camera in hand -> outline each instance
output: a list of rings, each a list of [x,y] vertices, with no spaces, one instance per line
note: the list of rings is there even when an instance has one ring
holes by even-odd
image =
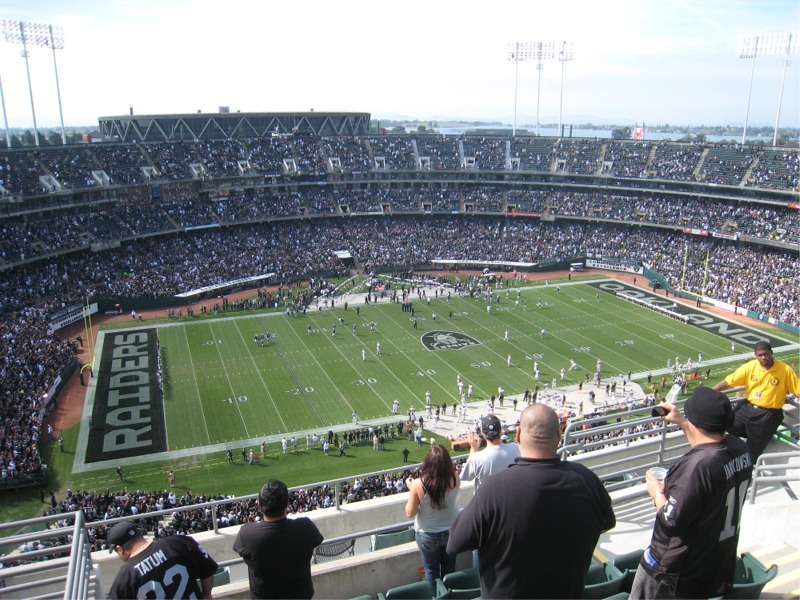
[[[651,413],[652,417],[663,417],[667,415],[669,411],[665,408],[661,406],[654,406]]]

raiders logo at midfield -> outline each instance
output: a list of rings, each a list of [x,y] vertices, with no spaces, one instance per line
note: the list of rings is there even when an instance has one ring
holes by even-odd
[[[429,350],[435,351],[436,350],[453,349],[455,350],[480,344],[480,342],[474,338],[465,334],[456,332],[439,330],[429,332],[424,334],[421,339],[422,344]]]

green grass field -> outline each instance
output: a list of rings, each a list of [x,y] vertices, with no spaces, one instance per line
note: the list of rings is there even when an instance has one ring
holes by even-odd
[[[165,369],[165,401],[170,449],[204,446],[232,440],[274,436],[350,423],[353,411],[364,421],[390,416],[393,399],[399,399],[403,413],[413,404],[422,408],[426,390],[430,390],[434,404],[451,403],[458,398],[457,373],[474,386],[474,398],[487,398],[502,385],[507,394],[520,393],[528,386],[533,387],[533,359],[540,362],[542,382],[550,382],[573,357],[583,369],[571,373],[574,383],[587,372],[593,373],[597,357],[603,359],[603,375],[651,370],[666,366],[666,357],[703,355],[707,360],[730,354],[730,343],[716,335],[682,325],[607,294],[597,303],[594,288],[584,285],[563,286],[560,294],[552,287],[522,293],[529,306],[527,311],[515,305],[514,295],[494,305],[488,315],[485,302],[452,297],[449,305],[443,299],[414,303],[418,329],[413,329],[410,314],[402,312],[398,304],[381,303],[361,308],[358,316],[353,308],[308,313],[306,317],[288,318],[282,314],[158,328]],[[422,344],[421,337],[430,330],[453,331],[472,337],[480,343],[456,350],[431,351]],[[254,346],[253,335],[269,331],[273,341],[265,347]],[[546,308],[535,308],[540,296]],[[377,323],[376,331],[370,331],[369,322]],[[506,364],[510,353],[513,367]],[[506,329],[511,339],[503,340]],[[381,356],[375,353],[380,342]]]
[[[650,371],[660,379],[669,359],[704,356],[703,372],[709,367],[715,383],[743,360],[731,353],[731,339],[740,339],[737,354],[749,351],[740,336],[771,337],[775,346],[790,344],[789,337],[730,324],[715,328],[682,323],[602,291],[597,278],[591,282],[560,282],[524,287],[517,305],[517,288],[503,288],[489,313],[485,300],[453,296],[414,301],[416,328],[410,314],[387,300],[365,306],[310,311],[293,319],[281,312],[239,313],[239,318],[162,320],[144,325],[156,328],[163,364],[167,453],[137,455],[124,461],[128,488],[164,489],[167,469],[176,469],[178,491],[243,494],[254,493],[265,479],[278,476],[294,486],[402,465],[403,440],[390,441],[385,452],[374,453],[370,446],[348,448],[347,457],[323,457],[319,450],[305,450],[306,431],[350,430],[354,411],[362,422],[388,422],[394,399],[399,400],[401,417],[413,403],[421,413],[428,389],[435,405],[458,400],[457,374],[474,387],[472,401],[486,399],[501,386],[509,396],[534,387],[533,361],[540,362],[540,383],[551,382],[573,358],[581,368],[568,373],[568,385],[593,372],[598,358],[602,359],[602,378],[629,372],[643,380]],[[86,437],[86,422],[65,433],[67,452],[60,453],[47,443],[43,449],[51,464],[49,487],[56,489],[118,489],[121,485],[110,461],[85,464],[81,439]],[[39,507],[38,494],[22,492],[19,500],[5,503],[13,519]],[[434,331],[443,332],[445,346],[455,338],[473,340],[457,349],[432,349],[423,337]],[[266,442],[266,454],[255,467],[241,462],[241,447],[258,449],[259,442]],[[302,451],[283,455],[279,439],[297,434]],[[270,332],[270,344],[255,346],[254,335]],[[413,462],[422,460],[425,451],[411,446]],[[237,464],[231,466],[224,456],[227,448],[233,449]],[[110,368],[104,359],[98,371]]]

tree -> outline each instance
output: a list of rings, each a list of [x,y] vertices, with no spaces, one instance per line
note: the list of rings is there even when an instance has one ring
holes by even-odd
[[[616,140],[631,139],[632,135],[631,127],[620,127],[618,128],[613,128],[611,134],[612,132],[612,139]]]
[[[57,146],[58,145],[62,145],[62,140],[60,132],[55,130],[51,130],[47,135],[47,140],[49,145]]]
[[[402,134],[406,133],[405,127],[401,125],[397,125],[399,126],[396,126],[391,129],[391,133],[396,134]]]

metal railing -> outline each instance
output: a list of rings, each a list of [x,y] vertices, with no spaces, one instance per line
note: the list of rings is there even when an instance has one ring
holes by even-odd
[[[652,406],[626,409],[624,407],[633,403],[620,402],[616,406],[602,407],[598,409],[602,414],[570,420],[564,430],[562,447],[558,450],[563,459],[584,463],[594,470],[609,491],[625,488],[643,482],[645,471],[654,466],[667,466],[688,449],[688,444],[677,426],[663,422],[660,418],[652,416]],[[675,385],[667,395],[667,400],[681,408],[685,402],[677,400],[681,386]]]
[[[20,583],[13,583],[2,588],[3,597],[14,597],[16,593],[31,590],[40,590],[36,598],[53,598],[76,599],[103,596],[93,572],[85,517],[82,510],[32,519],[20,522],[0,524],[0,530],[44,523],[49,524],[75,519],[73,525],[31,533],[0,538],[0,544],[24,545],[33,542],[40,546],[42,540],[55,539],[68,542],[34,550],[9,554],[2,557],[4,568],[1,572],[5,581],[13,577],[20,579]],[[28,563],[8,567],[9,563]]]
[[[790,452],[785,452],[766,454],[762,454],[757,461],[754,470],[749,502],[754,505],[759,486],[764,483],[795,483],[800,482],[800,451],[792,451]],[[779,475],[775,472],[781,472],[784,474]],[[791,475],[789,471],[796,471]]]

